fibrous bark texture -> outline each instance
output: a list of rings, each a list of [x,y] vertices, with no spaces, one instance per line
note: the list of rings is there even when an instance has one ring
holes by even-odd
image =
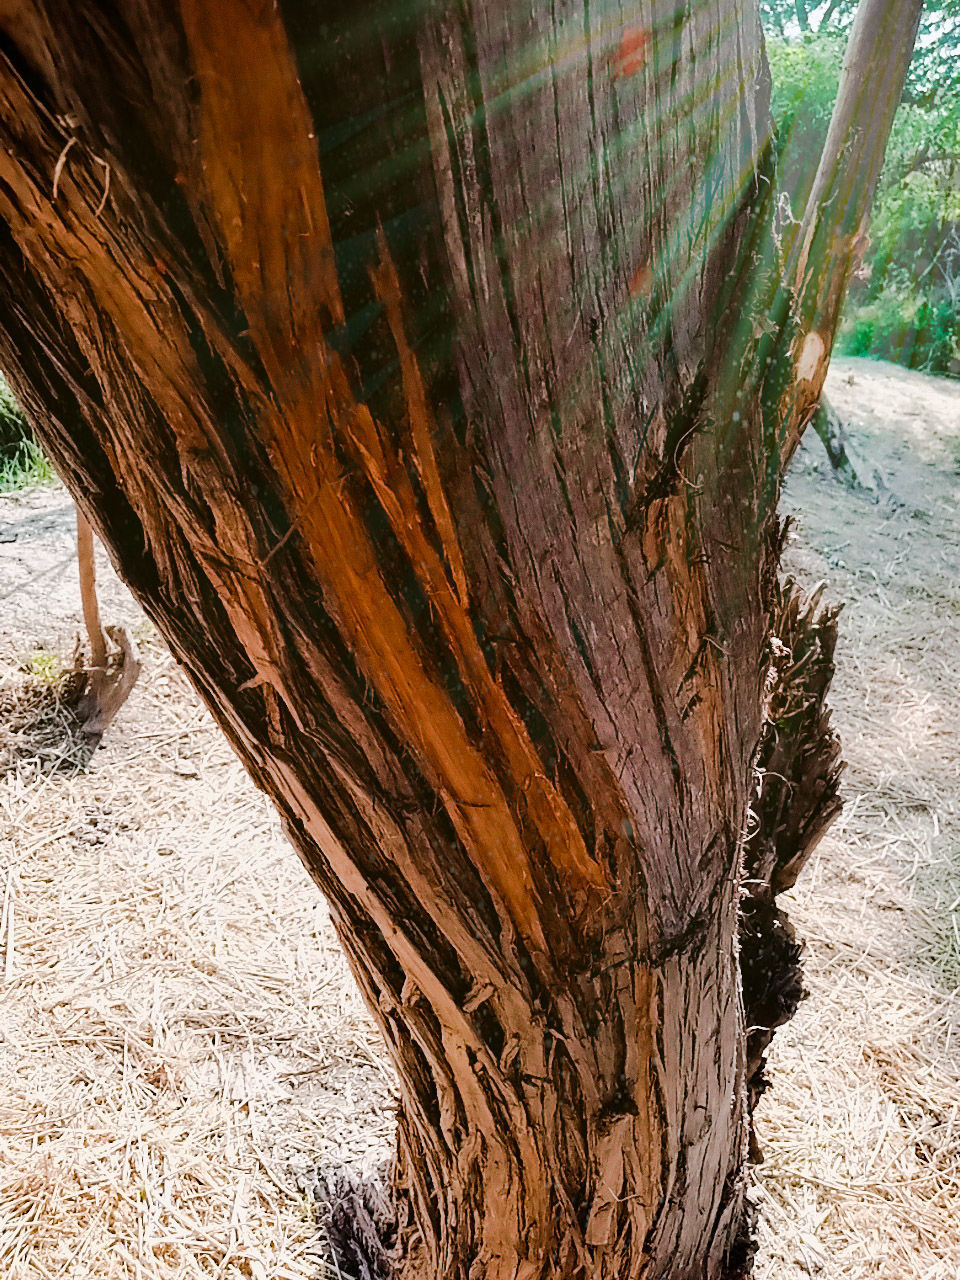
[[[801,948],[788,917],[776,901],[777,895],[793,886],[803,866],[842,807],[838,787],[842,769],[840,740],[831,727],[826,698],[833,677],[838,608],[820,606],[822,587],[807,597],[790,578],[776,584],[773,603],[773,649],[767,719],[757,762],[758,783],[745,843],[740,941],[746,1031],[748,1100],[751,1114],[765,1089],[764,1056],[776,1028],[791,1018],[803,996]],[[752,1139],[752,1157],[760,1159],[759,1145]]]
[[[772,236],[766,71],[756,7],[747,0],[700,4],[566,5],[196,0],[35,3],[8,13],[0,59],[0,361],[84,510],[260,785],[275,799],[294,844],[328,899],[343,945],[400,1073],[395,1265],[405,1276],[497,1280],[714,1278],[742,1267],[747,1054],[737,941],[743,832],[763,711],[776,558],[774,509],[783,460],[816,402],[826,364],[800,345],[796,302],[812,308],[814,245],[803,244],[802,290],[782,284],[792,247]],[[818,318],[828,335],[853,248],[833,248]]]

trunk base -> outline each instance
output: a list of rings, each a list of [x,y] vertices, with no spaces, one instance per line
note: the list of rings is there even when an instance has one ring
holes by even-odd
[[[330,1270],[342,1280],[447,1280],[430,1272],[408,1199],[393,1189],[388,1167],[362,1177],[346,1170],[329,1171],[313,1186],[313,1193],[321,1207],[321,1220],[330,1251]],[[756,1208],[744,1199],[740,1227],[733,1240],[726,1262],[716,1280],[750,1280],[756,1250]],[[588,1280],[590,1273],[578,1262],[571,1269],[558,1271],[545,1264],[537,1280]],[[641,1280],[642,1274],[632,1267],[623,1271],[623,1280]],[[472,1275],[469,1258],[455,1274],[464,1277]],[[659,1270],[655,1273],[667,1280],[674,1280],[672,1273]],[[678,1273],[675,1280],[693,1280],[686,1271],[682,1276]]]

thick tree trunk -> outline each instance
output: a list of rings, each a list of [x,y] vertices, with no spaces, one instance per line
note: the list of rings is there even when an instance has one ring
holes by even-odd
[[[5,146],[0,151],[0,360],[81,504],[260,785],[276,800],[294,844],[327,897],[352,967],[385,1036],[402,1082],[396,1187],[408,1210],[394,1253],[405,1274],[483,1280],[723,1276],[741,1267],[747,1134],[746,1043],[737,957],[741,844],[766,691],[780,465],[819,391],[817,365],[794,395],[797,338],[770,227],[766,72],[755,6],[644,7],[630,26],[608,5],[258,3],[254,0],[45,4],[38,0],[7,17],[0,78]]]

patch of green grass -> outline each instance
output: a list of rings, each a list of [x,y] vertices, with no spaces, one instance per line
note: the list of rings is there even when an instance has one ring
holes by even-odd
[[[25,417],[10,388],[0,372],[0,458],[4,457],[14,448],[30,437],[30,429]]]
[[[50,464],[32,435],[29,425],[11,390],[0,372],[0,493],[9,493],[35,486],[44,486],[54,484],[57,478]]]
[[[64,662],[60,655],[54,652],[45,650],[36,650],[29,656],[24,664],[24,669],[37,678],[48,684],[52,685],[58,682],[64,674],[65,668]]]
[[[23,423],[23,416],[12,392],[1,373],[0,375],[0,420],[8,420]]]
[[[0,493],[9,493],[37,486],[50,486],[57,482],[56,473],[40,447],[33,439],[25,439],[0,458]]]

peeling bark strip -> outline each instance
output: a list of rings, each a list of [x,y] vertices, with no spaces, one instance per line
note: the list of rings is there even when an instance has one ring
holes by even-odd
[[[831,726],[826,697],[833,677],[838,607],[820,607],[822,587],[806,597],[791,578],[777,584],[773,601],[773,658],[767,722],[757,761],[758,787],[745,844],[740,936],[747,1051],[748,1096],[751,1115],[766,1086],[764,1057],[776,1028],[792,1018],[804,994],[800,961],[801,949],[786,913],[775,903],[778,894],[792,887],[809,857],[841,809],[839,783],[842,769],[840,740]],[[758,1146],[752,1139],[753,1159],[761,1159]]]
[[[75,1],[68,7],[36,0],[6,13],[0,63],[0,362],[78,500],[259,784],[278,804],[293,843],[328,899],[342,942],[402,1079],[391,1267],[408,1280],[646,1280],[742,1274],[748,1263],[743,1192],[748,1065],[737,940],[741,845],[763,704],[776,568],[775,503],[784,453],[805,422],[805,397],[829,351],[806,348],[771,229],[766,68],[755,6],[744,0],[685,9],[649,2],[629,22],[611,5],[314,3],[310,0]],[[818,274],[817,241],[802,276],[805,308]],[[866,202],[875,174],[850,188]],[[890,113],[870,124],[881,143]]]

